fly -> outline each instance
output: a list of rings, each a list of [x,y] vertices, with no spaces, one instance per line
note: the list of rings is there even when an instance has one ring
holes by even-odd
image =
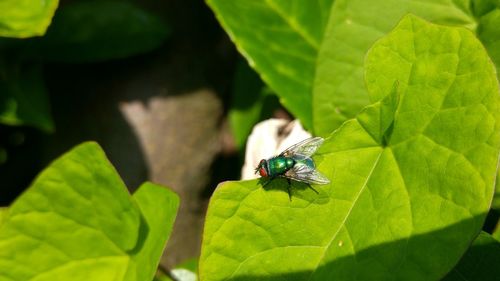
[[[255,173],[259,173],[261,177],[267,180],[263,186],[267,185],[268,183],[277,178],[285,178],[288,183],[287,190],[291,201],[291,192],[290,188],[291,184],[291,180],[293,180],[307,184],[311,189],[318,193],[310,184],[317,184],[321,185],[330,183],[329,179],[317,171],[315,167],[315,164],[311,157],[317,149],[323,143],[324,139],[320,137],[312,137],[304,140],[288,148],[278,155],[268,159],[262,159],[259,163],[255,170]]]

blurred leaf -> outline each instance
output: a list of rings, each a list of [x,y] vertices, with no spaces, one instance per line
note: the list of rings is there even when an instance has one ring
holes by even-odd
[[[453,270],[444,278],[441,280],[446,281],[492,281],[498,280],[500,276],[500,250],[500,242],[496,240],[487,233],[485,232],[481,232]]]
[[[153,281],[174,281],[166,275],[162,273],[157,273],[154,278]]]
[[[478,18],[477,35],[487,50],[491,58],[496,65],[497,69],[497,74],[500,74],[500,14],[500,1],[496,1],[496,8],[491,7],[492,9],[482,17]]]
[[[96,0],[76,2],[61,7],[54,17],[53,23],[44,37],[31,40],[27,47],[25,55],[39,57],[51,61],[76,63],[89,62],[95,62],[113,59],[118,59],[150,51],[160,46],[169,34],[169,28],[157,17],[141,9],[126,1],[109,1]]]
[[[198,259],[196,258],[191,258],[193,259],[189,259],[183,262],[175,268],[182,268],[187,269],[193,272],[197,272],[198,268]]]
[[[59,0],[46,0],[42,1],[36,0],[2,0],[0,3],[0,37],[11,37],[22,38],[43,35],[50,24],[55,11],[58,5]]]
[[[263,89],[264,85],[257,74],[244,61],[239,61],[236,71],[233,88],[233,92],[231,106],[228,113],[229,117],[230,127],[235,140],[236,144],[239,149],[243,148],[247,138],[250,133],[253,126],[257,123],[263,107],[264,95]]]
[[[43,79],[41,66],[37,64],[30,64],[8,63],[0,59],[0,122],[9,125],[27,125],[34,126],[40,129],[48,132],[52,131],[54,127],[49,108],[49,103]]]
[[[2,207],[0,207],[0,227],[1,227],[8,213],[8,208]]]
[[[99,146],[94,143],[86,143],[78,146],[55,161],[39,175],[30,188],[14,202],[9,209],[9,213],[0,230],[0,280],[152,280],[164,245],[170,233],[178,204],[178,197],[171,191],[149,183],[144,184],[131,198],[128,194],[127,189]]]
[[[240,61],[237,67],[233,91],[232,102],[229,111],[229,120],[231,129],[238,148],[243,149],[247,139],[254,125],[260,121],[268,118],[272,116],[272,111],[280,105],[273,99],[274,95],[268,88],[264,86],[257,73],[250,68],[246,62]]]
[[[176,268],[172,270],[172,275],[175,277],[176,281],[197,281],[198,279],[196,273],[190,270],[183,268]]]
[[[214,11],[219,21],[241,52],[253,67],[260,73],[262,78],[279,97],[282,104],[299,119],[306,128],[312,128],[311,95],[317,55],[321,43],[333,0],[325,0],[305,1],[295,0],[291,1],[275,0],[268,1],[262,0],[241,0],[237,1],[215,0],[208,0],[208,4]]]
[[[500,29],[498,28],[500,25],[500,2],[495,0],[474,0],[472,3],[472,11],[477,21],[476,34],[486,48],[497,69],[497,75],[500,75]],[[500,210],[500,185],[498,181],[500,178],[500,170],[498,171],[495,193],[492,203],[492,208],[496,210]]]
[[[326,135],[339,126],[342,122],[358,113],[365,106],[376,100],[369,97],[365,85],[363,74],[363,65],[366,54],[373,43],[393,28],[403,15],[410,13],[420,16],[435,23],[466,27],[472,30],[477,30],[478,36],[486,47],[495,62],[500,63],[500,33],[498,27],[500,23],[499,11],[486,12],[493,8],[492,1],[465,1],[433,0],[416,1],[412,0],[383,0],[379,1],[363,0],[337,0],[334,5],[325,34],[327,34],[319,52],[313,95],[314,132],[320,135]],[[486,13],[484,18],[476,19],[471,10],[471,6],[476,6],[477,14]]]
[[[496,227],[493,232],[492,235],[492,237],[496,239],[498,241],[500,241],[500,219],[497,223]]]
[[[172,274],[180,281],[194,281],[198,280],[197,274],[198,268],[198,259],[194,258],[193,258],[183,262],[177,266],[172,270]]]
[[[185,261],[178,265],[173,269],[169,272],[176,278],[176,281],[194,281],[198,280],[197,277],[198,260],[195,258]],[[172,281],[172,279],[168,277],[164,272],[159,271],[155,277],[153,281]]]
[[[500,2],[497,0],[472,0],[471,2],[470,0],[471,8],[471,9],[476,18],[479,18],[490,12],[499,6],[500,6]]]
[[[7,151],[4,147],[0,146],[0,165],[5,164],[5,163],[8,159],[8,155]]]
[[[498,210],[500,211],[500,173],[500,169],[497,174],[497,179],[495,185],[495,191],[494,196],[491,207],[493,209]]]
[[[406,16],[388,36],[374,45],[367,59],[367,73],[369,89],[377,89],[376,94],[391,94],[380,101],[367,107],[354,119],[347,121],[326,140],[315,157],[317,168],[331,180],[331,184],[317,187],[318,195],[300,183],[293,183],[293,199],[289,201],[284,182],[277,180],[263,188],[259,181],[226,182],[217,188],[211,200],[206,218],[200,266],[200,278],[205,281],[230,279],[235,280],[437,280],[451,270],[480,231],[491,202],[500,146],[500,96],[494,68],[480,42],[467,30],[430,24],[413,16]],[[400,61],[403,57],[414,67],[412,76]],[[412,50],[418,51],[413,57],[407,54]],[[374,59],[384,53],[384,59]]]

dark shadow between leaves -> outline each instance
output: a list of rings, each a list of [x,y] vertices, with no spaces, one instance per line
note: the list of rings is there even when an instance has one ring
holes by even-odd
[[[126,252],[130,255],[133,256],[139,253],[143,247],[146,241],[150,231],[147,223],[143,215],[141,213],[140,218],[140,223],[138,233],[137,244],[131,249]]]
[[[319,280],[323,281],[334,280],[439,280],[446,276],[446,281],[457,280],[478,280],[489,281],[498,280],[499,267],[491,266],[490,271],[475,277],[457,279],[452,270],[471,243],[473,241],[453,241],[454,233],[464,232],[472,226],[476,226],[484,221],[484,215],[480,215],[429,233],[417,235],[407,240],[400,240],[375,246],[359,251],[355,255],[345,256],[321,265],[314,271],[301,271],[262,275],[239,275],[226,280],[237,281],[292,281]],[[496,255],[498,259],[498,253],[492,253],[490,249],[486,249],[488,245],[482,245],[473,249],[477,258]],[[441,251],[436,246],[437,240],[441,245],[448,244],[445,251]],[[346,243],[336,243],[333,247],[346,247]],[[285,258],[280,262],[284,264],[287,262]],[[278,268],[283,265],[275,264],[274,267]],[[452,271],[448,277],[447,274],[450,270]]]

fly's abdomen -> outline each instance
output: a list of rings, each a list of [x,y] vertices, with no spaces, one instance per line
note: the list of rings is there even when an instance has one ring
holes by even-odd
[[[273,177],[275,176],[282,175],[294,166],[295,162],[292,158],[290,158],[279,156],[280,157],[270,158],[268,162],[269,176]]]
[[[307,159],[300,160],[297,162],[303,164],[313,169],[315,169],[315,165],[312,159],[310,158],[305,158]]]

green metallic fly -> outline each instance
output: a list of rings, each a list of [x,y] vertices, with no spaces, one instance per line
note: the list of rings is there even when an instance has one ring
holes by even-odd
[[[287,190],[291,201],[291,192],[290,188],[291,184],[291,180],[293,180],[307,184],[311,189],[317,192],[314,188],[311,187],[311,184],[326,184],[330,183],[330,180],[316,170],[314,162],[311,157],[317,149],[323,143],[324,139],[320,137],[312,137],[304,140],[288,148],[278,155],[268,159],[262,159],[259,163],[255,170],[255,173],[259,173],[262,178],[267,180],[263,186],[267,185],[268,183],[277,178],[285,178],[288,183]]]

